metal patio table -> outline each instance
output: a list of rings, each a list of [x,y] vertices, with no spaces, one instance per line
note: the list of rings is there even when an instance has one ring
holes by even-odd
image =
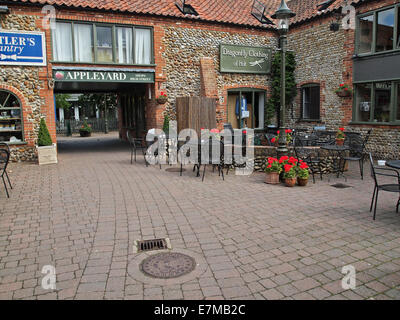
[[[400,160],[388,160],[390,161],[386,161],[385,165],[392,168],[399,169],[400,169]]]

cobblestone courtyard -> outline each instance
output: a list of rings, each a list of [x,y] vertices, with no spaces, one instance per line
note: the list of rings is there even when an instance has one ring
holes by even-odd
[[[338,189],[330,186],[345,179],[318,180],[304,188],[265,185],[263,173],[255,173],[248,177],[236,176],[231,172],[224,181],[209,169],[203,183],[188,167],[181,178],[177,172],[168,172],[156,166],[146,168],[142,156],[131,166],[128,144],[117,141],[115,133],[99,139],[95,136],[89,139],[65,138],[59,140],[59,164],[44,166],[26,163],[11,164],[9,170],[13,188],[10,199],[6,199],[4,188],[0,186],[0,299],[9,299],[277,299],[400,299],[400,215],[395,213],[396,194],[381,192],[378,204],[377,219],[373,222],[369,207],[374,183],[367,172],[364,182],[359,177],[357,164],[351,166],[347,183],[352,188]],[[134,240],[164,237],[170,238],[173,252],[182,252],[195,258],[198,264],[195,271],[184,278],[171,279],[161,284],[155,279],[143,276],[136,266],[144,256],[133,251]],[[44,290],[41,286],[43,265],[55,265],[57,277],[56,290]],[[344,265],[353,265],[356,270],[356,290],[342,290],[341,281],[344,276],[341,272]]]

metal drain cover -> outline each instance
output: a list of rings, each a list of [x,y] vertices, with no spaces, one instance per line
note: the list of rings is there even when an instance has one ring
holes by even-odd
[[[341,189],[348,188],[352,186],[341,183],[337,183],[330,186]]]
[[[165,279],[176,278],[184,275],[189,273],[195,269],[196,263],[194,259],[186,254],[165,252],[153,255],[144,259],[140,266],[140,270],[145,274],[151,277]]]
[[[165,169],[165,171],[170,172],[180,172],[181,170],[180,168],[176,168],[172,167],[174,168],[169,168]],[[182,172],[185,172],[186,170],[187,169],[182,168]]]

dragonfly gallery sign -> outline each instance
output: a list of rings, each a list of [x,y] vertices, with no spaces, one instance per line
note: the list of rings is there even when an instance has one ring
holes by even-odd
[[[2,30],[0,33],[0,65],[18,65],[41,66],[46,66],[46,55],[45,34],[42,32],[14,31],[13,30],[7,31]]]
[[[264,47],[256,47],[236,45],[232,45],[220,44],[220,72],[239,73],[249,73],[266,74],[270,73],[271,65],[271,49]]]

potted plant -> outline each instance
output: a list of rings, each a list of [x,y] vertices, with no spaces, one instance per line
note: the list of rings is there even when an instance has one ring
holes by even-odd
[[[91,127],[86,121],[86,119],[79,130],[80,136],[83,137],[90,137],[91,135],[92,128]]]
[[[277,158],[268,157],[267,160],[268,164],[266,165],[265,170],[266,174],[265,183],[270,184],[278,184],[280,183],[279,174],[281,173],[282,169],[282,168]]]
[[[157,103],[160,104],[165,104],[167,101],[167,94],[165,92],[161,91],[160,95],[156,98]]]
[[[336,89],[335,92],[339,97],[347,97],[351,96],[352,92],[352,89],[346,84],[342,83],[338,86],[340,87]]]
[[[308,182],[309,176],[309,168],[307,164],[301,160],[299,161],[299,165],[297,168],[297,182],[299,186],[306,186]]]
[[[336,145],[341,146],[343,146],[345,138],[344,129],[345,128],[340,128],[337,130],[336,137]]]
[[[294,186],[296,183],[296,170],[294,165],[288,163],[283,166],[284,170],[284,172],[283,176],[286,186],[290,187],[294,187]]]
[[[289,145],[292,140],[292,130],[290,129],[285,129],[286,139],[286,144]],[[277,136],[271,139],[271,141],[274,145],[274,146],[278,147],[279,143],[280,131],[278,130],[277,132]]]
[[[38,159],[39,165],[57,163],[57,152],[56,145],[57,144],[53,143],[44,118],[43,117],[40,121],[37,144]]]

